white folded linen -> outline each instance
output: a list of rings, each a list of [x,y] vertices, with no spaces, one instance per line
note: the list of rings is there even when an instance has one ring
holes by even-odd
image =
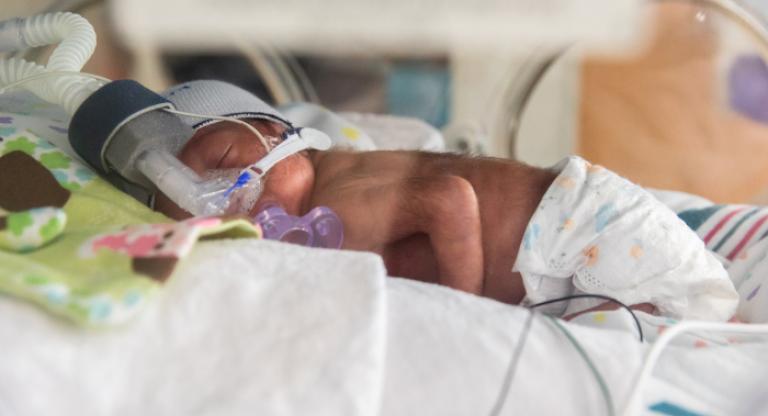
[[[0,299],[0,415],[322,415],[375,415],[379,409],[385,332],[384,268],[379,258],[370,254],[313,249],[255,240],[201,242],[180,266],[157,301],[141,317],[126,326],[103,332],[87,331],[52,317],[32,305],[7,298]]]

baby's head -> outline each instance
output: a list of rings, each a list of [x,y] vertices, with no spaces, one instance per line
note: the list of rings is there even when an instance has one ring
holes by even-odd
[[[163,95],[181,111],[199,114],[235,117],[248,123],[259,131],[267,140],[270,148],[278,144],[283,131],[291,126],[277,111],[252,94],[233,85],[218,81],[193,81],[169,89]],[[198,174],[203,175],[209,170],[244,168],[261,159],[268,151],[255,134],[244,126],[232,122],[182,116],[183,120],[195,129],[195,133],[179,153],[178,158]],[[303,214],[307,207],[314,183],[314,169],[306,151],[286,158],[269,170],[264,179],[262,195],[250,213],[251,217],[266,203],[274,202],[282,205],[289,214],[296,215]],[[191,216],[163,195],[157,195],[155,208],[176,220]]]

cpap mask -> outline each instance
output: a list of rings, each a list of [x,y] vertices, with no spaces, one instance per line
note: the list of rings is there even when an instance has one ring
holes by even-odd
[[[287,127],[279,139],[280,143],[268,151],[265,156],[253,164],[241,169],[213,170],[201,177],[175,157],[197,128],[223,117],[213,115],[207,120],[196,125],[188,123],[174,112],[185,117],[207,117],[201,114],[177,110],[173,103],[129,79],[107,84],[88,98],[73,116],[70,128],[70,140],[74,149],[85,159],[108,175],[114,175],[149,192],[161,192],[183,209],[197,216],[242,215],[249,217],[263,190],[265,177],[276,164],[290,156],[307,149],[326,150],[331,147],[331,140],[324,132],[310,128],[297,128],[284,121]],[[289,216],[281,207],[269,205],[250,219],[262,226],[265,238],[317,247],[340,248],[343,238],[343,227],[339,218],[327,207],[318,207],[303,217]],[[269,119],[268,114],[262,111],[258,113],[244,112],[242,116]],[[184,110],[191,110],[185,101],[176,98]],[[256,135],[266,143],[267,139],[256,131]]]
[[[74,149],[88,162],[106,175],[116,176],[132,185],[153,193],[162,192],[183,209],[197,216],[248,214],[261,194],[264,177],[272,167],[287,157],[307,149],[327,150],[331,143],[327,135],[315,129],[288,128],[282,136],[282,142],[271,150],[260,160],[233,175],[231,171],[214,171],[202,178],[175,157],[195,131],[172,112],[176,109],[169,101],[131,80],[121,80],[108,83],[85,100],[73,116],[70,127],[70,141]]]
[[[197,204],[214,205],[213,209],[244,213],[251,212],[253,205],[259,198],[265,177],[270,169],[287,157],[308,148],[324,150],[331,146],[331,139],[323,132],[309,128],[296,128],[279,112],[249,92],[230,84],[219,81],[194,81],[174,86],[161,94],[176,107],[180,120],[196,130],[219,120],[221,115],[237,118],[261,119],[284,125],[285,131],[280,138],[264,137],[257,131],[253,131],[268,150],[272,142],[279,143],[260,160],[244,169],[235,169],[209,172],[205,179],[214,182],[213,191],[204,198],[198,198]],[[327,207],[317,207],[302,217],[289,215],[283,208],[275,204],[270,204],[261,209],[252,219],[262,227],[264,238],[315,247],[340,248],[343,240],[343,226],[337,215]],[[224,179],[224,186],[215,182]],[[200,114],[209,115],[201,120]],[[218,206],[227,203],[228,207]]]
[[[323,133],[315,129],[298,128],[286,131],[282,136],[282,142],[270,151],[259,161],[241,170],[221,170],[209,171],[205,178],[201,178],[168,152],[161,151],[157,152],[145,151],[136,160],[136,167],[160,191],[182,208],[195,215],[203,216],[220,215],[248,215],[263,192],[263,180],[270,169],[285,158],[307,149],[327,150],[330,146],[330,139]]]
[[[69,127],[69,140],[72,147],[82,158],[114,184],[139,199],[162,192],[182,208],[196,216],[249,214],[262,193],[264,176],[283,159],[306,149],[327,150],[331,145],[331,139],[320,131],[308,128],[295,128],[271,107],[248,92],[229,84],[216,81],[200,81],[183,84],[168,91],[164,97],[131,80],[114,81],[79,72],[95,48],[96,38],[92,26],[80,16],[72,13],[52,13],[29,18],[0,21],[0,53],[59,43],[45,66],[17,58],[0,59],[0,93],[21,86],[49,102],[60,105],[72,116]],[[175,157],[201,124],[190,123],[189,116],[207,121],[224,119],[244,124],[263,140],[259,132],[238,118],[257,118],[280,122],[286,126],[281,143],[270,150],[261,160],[239,171],[211,171],[203,179]],[[290,216],[279,207],[269,206],[252,218],[264,227],[267,238],[303,243],[311,246],[340,247],[343,233],[340,219],[327,208],[320,206],[301,218]]]

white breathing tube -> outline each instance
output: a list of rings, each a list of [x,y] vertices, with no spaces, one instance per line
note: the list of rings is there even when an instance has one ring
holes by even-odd
[[[17,18],[0,22],[0,52],[7,52],[46,45],[59,44],[53,52],[45,66],[17,58],[0,59],[0,88],[30,79],[24,86],[45,101],[61,105],[69,114],[73,114],[84,100],[103,85],[104,81],[85,76],[80,76],[74,73],[79,72],[91,56],[96,46],[96,35],[93,28],[87,20],[76,14],[66,12],[40,15],[24,19]]]

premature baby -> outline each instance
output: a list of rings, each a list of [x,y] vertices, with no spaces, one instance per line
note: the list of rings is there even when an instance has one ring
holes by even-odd
[[[724,320],[733,316],[739,297],[721,264],[706,250],[701,240],[670,210],[639,187],[605,169],[572,156],[550,169],[535,168],[515,161],[412,151],[306,151],[283,160],[265,177],[264,190],[251,215],[270,202],[282,205],[289,214],[300,215],[317,206],[328,206],[336,212],[344,224],[344,249],[371,251],[382,255],[389,274],[436,283],[509,303],[534,303],[578,293],[605,294],[625,303],[673,317]],[[277,137],[291,124],[258,98],[230,84],[212,81],[195,81],[172,88],[165,95],[179,110],[203,114],[235,116],[247,121],[266,136]],[[262,158],[269,151],[249,130],[235,124],[210,120],[188,119],[197,130],[178,157],[198,174],[215,169],[243,168]],[[581,300],[563,304],[556,312],[568,314],[605,306],[601,301]],[[177,219],[190,215],[159,194],[155,208]]]

